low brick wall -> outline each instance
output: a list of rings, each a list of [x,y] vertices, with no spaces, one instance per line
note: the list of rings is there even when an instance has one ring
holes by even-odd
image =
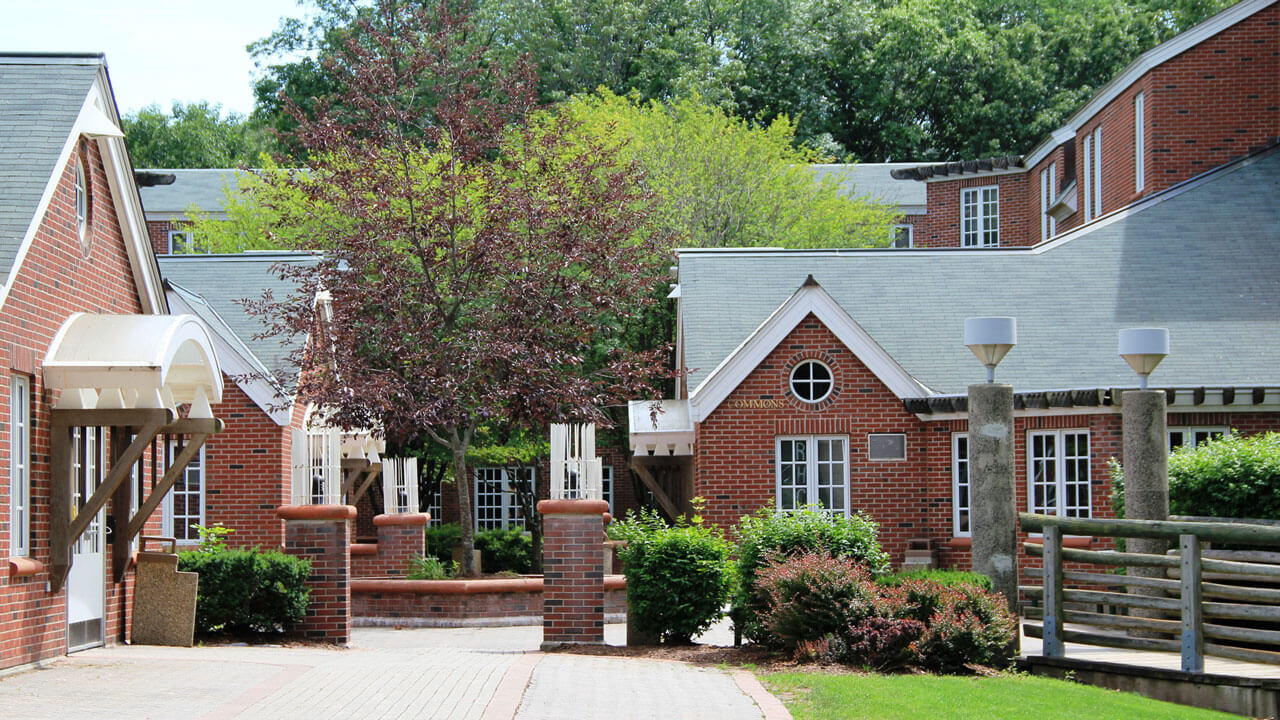
[[[412,557],[424,555],[425,549],[424,528],[430,520],[430,515],[425,513],[410,513],[390,515],[378,515],[372,519],[377,531],[378,539],[376,543],[353,543],[351,549],[353,577],[396,577],[405,575]]]
[[[448,580],[352,579],[351,586],[353,624],[358,627],[395,626],[428,627],[447,627],[541,625],[543,621],[543,582],[541,577]],[[622,575],[605,576],[605,622],[626,622],[626,582]]]

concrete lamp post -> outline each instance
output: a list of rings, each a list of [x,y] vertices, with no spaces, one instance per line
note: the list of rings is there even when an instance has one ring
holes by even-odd
[[[968,386],[968,437],[970,485],[970,523],[973,570],[991,578],[994,590],[1004,595],[1011,610],[1017,612],[1017,536],[1013,449],[1013,389],[1011,385],[994,383],[994,368],[1017,343],[1015,317],[979,317],[966,319],[964,325],[964,342],[987,370],[987,383]]]
[[[1127,519],[1167,520],[1169,509],[1167,415],[1165,391],[1148,389],[1148,376],[1169,353],[1169,332],[1162,328],[1120,329],[1118,339],[1118,353],[1140,377],[1140,389],[1122,392],[1123,465],[1125,482],[1125,514]],[[1129,538],[1126,545],[1131,552],[1164,555],[1168,542],[1160,539]],[[1164,568],[1129,568],[1131,576],[1164,577]],[[1151,612],[1134,609],[1134,615],[1153,616]],[[1131,588],[1131,593],[1152,594],[1139,588]]]

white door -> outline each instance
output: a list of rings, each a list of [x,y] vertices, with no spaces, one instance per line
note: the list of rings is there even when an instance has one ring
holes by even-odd
[[[68,653],[102,645],[104,637],[105,597],[105,513],[100,511],[72,548],[72,562],[67,581],[67,639]],[[102,482],[105,454],[105,431],[101,428],[79,428],[74,431],[73,454],[73,506],[79,508]]]

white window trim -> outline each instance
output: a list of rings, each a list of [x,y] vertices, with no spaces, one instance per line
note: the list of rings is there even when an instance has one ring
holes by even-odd
[[[1173,433],[1178,432],[1191,435],[1194,442],[1194,435],[1199,432],[1225,435],[1229,433],[1230,429],[1224,426],[1191,426],[1177,425],[1167,427],[1167,437],[1169,441],[1170,449],[1172,453],[1172,437]]]
[[[197,458],[199,474],[198,509],[198,525],[207,526],[206,514],[208,475],[205,453],[206,447],[202,445],[198,452]],[[176,537],[174,529],[174,509],[173,502],[176,484],[166,493],[163,504],[162,521],[163,535],[170,537]],[[177,538],[177,544],[182,545],[194,545],[199,543],[198,533],[195,538]],[[171,462],[173,457],[176,453],[176,447],[171,446],[167,454],[166,463]],[[182,481],[185,487],[185,474],[191,469],[189,465],[184,468]]]
[[[967,432],[952,433],[951,446],[952,493],[953,537],[971,537],[972,517],[972,491],[973,491]],[[961,439],[966,443],[966,449],[964,461],[966,472],[965,485],[967,486],[969,503],[962,506],[960,499],[960,460],[958,450]],[[960,519],[962,509],[969,511],[970,529],[962,529]]]
[[[902,462],[906,460],[908,451],[906,433],[867,433],[867,457],[869,462]],[[872,457],[871,450],[871,439],[878,436],[896,436],[903,438],[903,452],[901,457],[883,458],[878,458]]]
[[[909,248],[914,247],[914,225],[905,224],[895,224],[893,227],[893,234],[891,238],[891,247],[898,248],[904,247]],[[907,242],[905,246],[898,246],[898,230],[906,230],[906,238]]]
[[[802,402],[810,404],[817,404],[830,397],[835,388],[835,374],[827,364],[817,359],[805,359],[795,365],[789,374],[788,387],[793,396]],[[795,375],[797,370],[811,364],[821,366],[827,371],[829,377],[827,391],[819,397],[812,399],[803,398],[796,390]],[[815,380],[801,381],[809,383],[811,390]]]
[[[1093,149],[1094,153],[1093,172],[1093,187],[1094,199],[1093,216],[1098,217],[1103,214],[1102,191],[1102,151],[1101,124],[1093,129]]]
[[[1066,435],[1083,434],[1088,444],[1088,454],[1086,458],[1086,486],[1089,490],[1088,517],[1092,517],[1092,507],[1094,500],[1092,484],[1092,472],[1093,450],[1091,432],[1086,428],[1066,428],[1055,430],[1033,430],[1027,431],[1025,442],[1027,502],[1029,512],[1037,512],[1035,505],[1035,485],[1034,464],[1036,459],[1033,453],[1033,438],[1040,436],[1055,436],[1055,455],[1053,459],[1055,466],[1056,505],[1054,515],[1061,517],[1067,517],[1065,510],[1066,486],[1066,473],[1062,471],[1065,463],[1065,443],[1062,438]]]
[[[83,156],[78,156],[76,160],[75,173],[75,195],[74,199],[77,228],[77,234],[80,242],[84,243],[87,236],[89,211],[89,176]]]
[[[1041,241],[1047,241],[1057,234],[1056,224],[1057,220],[1049,212],[1056,199],[1057,171],[1056,162],[1049,162],[1047,167],[1042,170],[1040,176]]]
[[[614,514],[614,499],[615,491],[613,466],[603,465],[601,468],[601,480],[602,498],[608,503],[610,515]]]
[[[513,510],[520,510],[513,487],[506,479],[506,472],[512,468],[505,466],[486,466],[474,468],[472,476],[473,526],[475,531],[494,529],[480,527],[480,472],[490,470],[500,470],[503,474],[502,487],[500,491],[501,504],[499,508],[501,510],[500,529],[526,529],[523,518],[519,519],[513,518]],[[536,496],[537,490],[537,468],[532,466],[520,466],[515,468],[516,471],[529,470],[533,490]]]
[[[1135,159],[1135,191],[1142,191],[1145,187],[1145,97],[1143,92],[1138,92],[1134,97],[1135,137],[1134,147]]]
[[[30,439],[31,405],[30,378],[24,375],[15,374],[10,376],[9,448],[10,458],[10,502],[9,506],[10,556],[28,557],[31,551],[30,532],[30,514],[31,506]],[[21,407],[21,414],[14,412]]]
[[[782,479],[781,445],[785,441],[805,440],[808,446],[806,450],[806,496],[813,501],[810,505],[816,504],[818,474],[816,470],[817,457],[816,444],[822,440],[840,440],[844,449],[843,462],[843,475],[840,486],[843,492],[843,507],[840,514],[847,518],[850,513],[850,489],[849,485],[850,469],[850,438],[845,435],[788,435],[775,437],[775,509],[785,512],[795,512],[802,508],[783,508],[782,503],[781,483]],[[822,508],[826,512],[833,512],[828,508]]]
[[[171,229],[167,232],[168,244],[168,251],[170,255],[183,254],[193,255],[196,254],[208,254],[196,250],[194,243],[195,233],[189,229],[179,228],[175,229]],[[182,236],[186,238],[189,249],[183,252],[179,252],[175,249],[174,240],[175,236]]]
[[[999,185],[988,185],[970,188],[962,188],[960,198],[960,217],[961,247],[972,248],[992,248],[1000,246],[1000,231],[999,227],[1000,209]],[[965,197],[972,193],[976,199],[977,211],[975,215],[976,227],[972,243],[968,242],[965,226],[965,208],[968,203]],[[986,204],[984,195],[987,190],[995,191],[995,211],[994,216],[989,216],[984,213]],[[995,223],[995,241],[991,243],[986,242],[984,225],[989,217],[994,217]]]

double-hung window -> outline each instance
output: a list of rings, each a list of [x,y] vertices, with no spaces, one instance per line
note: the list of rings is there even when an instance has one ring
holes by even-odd
[[[519,504],[519,493],[522,488],[528,492],[536,494],[535,469],[531,467],[482,467],[475,470],[475,526],[477,530],[518,528],[524,530],[525,520]]]
[[[1048,212],[1054,204],[1056,199],[1056,162],[1052,162],[1040,172],[1040,180],[1041,241],[1046,241],[1056,235],[1056,219]]]
[[[1084,221],[1089,222],[1102,213],[1102,158],[1101,127],[1097,126],[1085,137],[1083,145],[1084,152],[1082,194],[1082,202],[1084,213]]]
[[[208,252],[208,249],[197,243],[197,239],[195,233],[189,230],[172,230],[168,232],[169,244],[169,250],[170,254],[203,254]]]
[[[971,487],[969,473],[968,433],[954,433],[952,437],[953,532],[955,537],[967,537],[971,535],[970,520],[971,496]]]
[[[197,542],[201,539],[196,525],[205,525],[205,448],[201,447],[187,464],[165,499],[165,512],[163,516],[164,532],[181,543]],[[179,450],[176,444],[171,444],[169,450],[170,455],[169,463]]]
[[[1194,447],[1208,441],[1217,439],[1227,434],[1227,428],[1221,427],[1180,427],[1168,427],[1169,448],[1171,452],[1181,447],[1188,446]]]
[[[1091,517],[1090,455],[1089,432],[1082,430],[1057,430],[1053,431],[1031,431],[1028,440],[1029,503],[1033,513],[1069,517]]]
[[[1134,146],[1135,168],[1135,191],[1142,191],[1145,186],[1145,102],[1144,93],[1138,92],[1134,99],[1135,137]]]
[[[779,437],[776,442],[777,472],[776,496],[778,510],[795,511],[814,504],[833,514],[848,515],[848,438],[843,436],[804,436],[800,437]]]
[[[11,375],[9,418],[10,494],[9,515],[10,539],[10,554],[14,556],[26,556],[30,554],[30,517],[31,497],[30,474],[30,410],[31,406],[30,379],[23,375]]]
[[[961,194],[961,211],[962,247],[999,247],[999,186],[989,186],[987,187],[964,189]]]
[[[913,247],[913,226],[909,224],[898,224],[893,227],[892,247],[903,249]]]

